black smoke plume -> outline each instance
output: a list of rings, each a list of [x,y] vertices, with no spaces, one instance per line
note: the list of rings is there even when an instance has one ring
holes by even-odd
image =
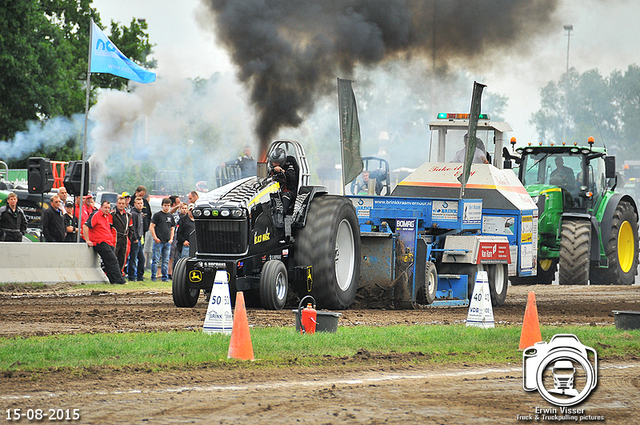
[[[548,31],[551,25],[558,25],[551,19],[559,0],[315,0],[303,1],[281,0],[202,0],[211,13],[218,41],[224,45],[236,66],[238,79],[250,89],[251,101],[257,113],[256,134],[263,148],[282,126],[297,127],[313,109],[316,97],[335,91],[336,77],[349,77],[357,64],[370,68],[390,59],[410,59],[415,56],[431,58],[440,67],[460,65],[470,68],[480,60],[498,62],[500,57],[487,57],[498,48],[504,51],[525,48],[527,43],[535,37]]]

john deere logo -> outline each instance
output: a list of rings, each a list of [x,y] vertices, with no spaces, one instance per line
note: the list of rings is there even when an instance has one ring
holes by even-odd
[[[198,282],[202,281],[202,275],[201,271],[197,270],[192,270],[189,274],[189,280],[192,282]]]

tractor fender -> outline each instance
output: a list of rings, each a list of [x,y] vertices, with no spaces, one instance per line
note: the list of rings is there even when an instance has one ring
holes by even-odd
[[[575,213],[569,212],[562,214],[562,220],[569,219],[576,221],[578,220],[587,221],[591,222],[591,238],[590,261],[600,261],[600,238],[600,227],[595,216],[589,214],[583,213]]]
[[[323,186],[301,186],[296,197],[293,218],[293,223],[299,228],[304,227],[306,224],[307,215],[310,203],[317,196],[323,196],[328,194],[328,190]]]
[[[632,197],[626,194],[614,193],[609,199],[607,204],[599,226],[600,228],[600,240],[605,241],[609,241],[611,234],[613,216],[616,209],[620,202],[624,201],[629,203],[632,205],[637,216],[638,212],[636,204]]]

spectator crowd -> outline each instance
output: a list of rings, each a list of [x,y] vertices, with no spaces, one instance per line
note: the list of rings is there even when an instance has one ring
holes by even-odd
[[[94,249],[101,259],[105,273],[112,284],[124,284],[128,281],[143,281],[146,261],[145,243],[152,244],[151,280],[155,281],[159,276],[162,281],[168,281],[171,277],[171,269],[174,261],[189,254],[190,243],[195,232],[195,226],[191,212],[199,194],[194,190],[187,195],[188,202],[182,202],[178,194],[162,199],[162,210],[152,214],[148,192],[144,186],[137,186],[132,197],[128,192],[120,193],[114,206],[109,200],[104,200],[96,207],[94,196],[90,193],[83,197],[71,198],[64,187],[60,187],[56,193],[50,197],[49,205],[43,206],[41,217],[43,242],[83,242]],[[18,196],[12,192],[7,195],[6,205],[0,207],[0,242],[21,242],[27,231],[28,221],[24,211],[18,205]]]

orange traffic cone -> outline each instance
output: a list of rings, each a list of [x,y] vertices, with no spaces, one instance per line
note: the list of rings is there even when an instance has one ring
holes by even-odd
[[[533,291],[530,291],[528,295],[528,299],[525,311],[519,347],[520,351],[534,345],[537,342],[542,341],[537,310],[535,295]]]
[[[236,301],[233,318],[233,324],[228,353],[228,358],[231,358],[243,360],[254,360],[254,356],[250,334],[246,310],[243,292],[237,292]]]

